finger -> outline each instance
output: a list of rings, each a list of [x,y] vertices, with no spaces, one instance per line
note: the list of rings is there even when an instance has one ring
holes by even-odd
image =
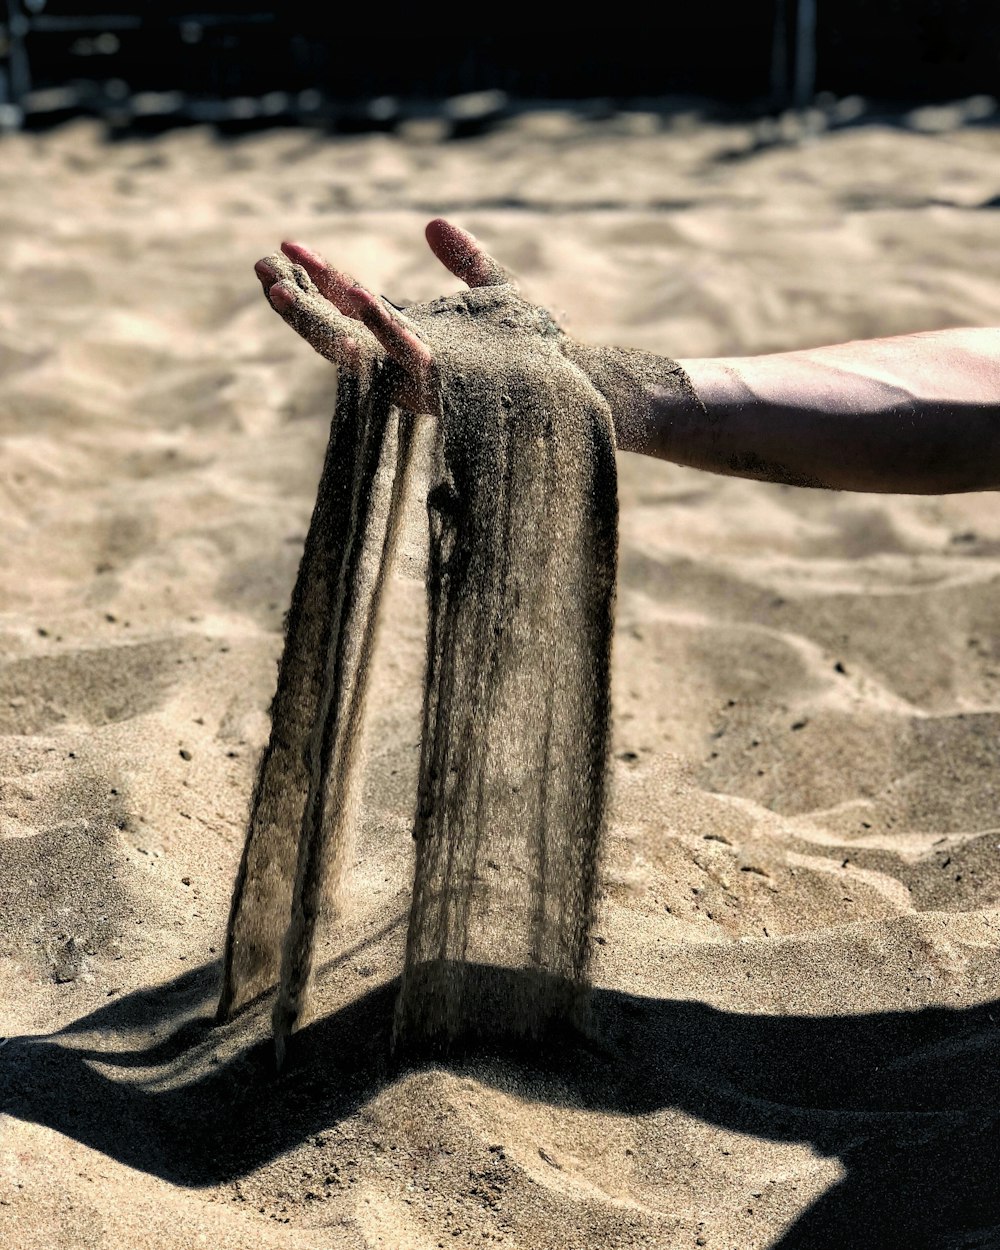
[[[287,282],[271,290],[271,303],[287,323],[319,354],[329,361],[352,371],[359,367],[363,354],[371,355],[372,347],[362,348],[361,336],[370,343],[370,338],[359,324],[334,312],[325,304],[318,308]]]
[[[291,285],[285,282],[282,275],[273,261],[268,258],[262,258],[256,262],[254,269],[269,303],[279,312],[283,312],[291,308],[295,302],[295,294]]]
[[[355,286],[350,293],[356,310],[356,315],[379,342],[388,355],[411,377],[421,381],[429,372],[433,358],[430,349],[403,321],[395,316],[384,303],[362,287]]]
[[[350,293],[356,285],[355,279],[349,275],[335,269],[316,253],[299,243],[291,241],[283,241],[280,249],[288,259],[301,266],[309,276],[320,293],[344,314],[354,316],[355,312],[351,302]]]
[[[425,232],[428,243],[435,255],[450,272],[472,288],[509,284],[511,280],[505,269],[484,250],[473,235],[442,218],[437,218],[428,223]]]
[[[369,335],[356,321],[347,319],[328,303],[320,299],[315,292],[304,289],[278,267],[281,262],[265,257],[254,266],[269,303],[288,325],[293,329],[320,354],[334,363],[352,367],[358,363],[362,340],[371,341]],[[308,281],[303,275],[301,282]]]
[[[279,281],[280,277],[276,268],[272,262],[266,258],[262,258],[255,263],[254,270],[262,285],[265,295],[269,295],[271,289],[275,283]]]
[[[284,282],[278,281],[271,286],[267,293],[269,301],[276,311],[282,313],[290,311],[296,305],[296,291]]]

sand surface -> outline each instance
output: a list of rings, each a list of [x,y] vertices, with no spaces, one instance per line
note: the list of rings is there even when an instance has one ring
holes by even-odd
[[[400,1071],[385,1056],[409,897],[424,625],[425,512],[419,490],[407,517],[374,684],[367,775],[348,915],[323,937],[316,1019],[298,1035],[288,1071],[271,1076],[266,1001],[213,1031],[222,935],[281,644],[281,624],[311,508],[333,402],[334,373],[266,309],[250,266],[286,235],[314,244],[389,298],[428,298],[455,287],[420,242],[424,220],[443,211],[477,233],[578,336],[685,356],[749,353],[954,325],[1000,325],[1000,248],[996,247],[1000,133],[983,128],[936,136],[869,127],[739,160],[745,127],[687,127],[659,134],[649,118],[585,125],[553,113],[451,147],[390,136],[334,142],[287,132],[220,144],[200,130],[107,147],[87,124],[0,142],[0,632],[0,1112],[0,1240],[23,1250],[81,1247],[524,1247],[1000,1247],[997,1051],[1000,1016],[1000,516],[995,499],[848,496],[728,480],[621,455],[622,544],[614,680],[614,802],[597,932],[595,1040],[547,1063],[508,1053]]]

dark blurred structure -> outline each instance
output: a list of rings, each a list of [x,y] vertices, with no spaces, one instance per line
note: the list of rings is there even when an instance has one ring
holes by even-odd
[[[426,13],[390,15],[382,7],[337,9],[294,0],[275,6],[247,0],[216,0],[202,8],[188,0],[0,0],[0,123],[33,125],[83,111],[106,117],[113,123],[152,126],[187,120],[253,125],[273,120],[324,124],[343,129],[392,126],[394,119],[456,96],[475,97],[453,105],[457,130],[502,110],[507,100],[596,100],[614,105],[695,96],[756,113],[809,105],[817,91],[915,104],[999,91],[1000,81],[1000,2],[996,0],[750,0],[669,6],[608,18],[507,15],[489,28],[476,17],[444,21]]]

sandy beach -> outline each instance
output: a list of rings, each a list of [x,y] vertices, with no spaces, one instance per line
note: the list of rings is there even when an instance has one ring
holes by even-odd
[[[282,642],[282,622],[312,506],[335,397],[336,375],[267,309],[251,266],[285,237],[303,239],[391,300],[426,299],[457,287],[422,244],[423,223],[441,213],[472,230],[577,337],[686,357],[759,353],[954,325],[1000,326],[1000,129],[973,126],[944,133],[859,125],[803,145],[752,152],[752,128],[634,114],[599,123],[554,111],[521,117],[483,137],[442,145],[422,130],[337,140],[284,130],[222,142],[202,128],[107,144],[91,123],[0,139],[0,1159],[0,1241],[19,1250],[385,1247],[389,1250],[842,1247],[1000,1248],[1000,510],[992,494],[938,497],[848,495],[728,479],[620,454],[621,542],[614,666],[614,792],[596,935],[593,1041],[554,1058],[480,1053],[446,1065],[394,1066],[387,1051],[409,901],[424,639],[425,478],[411,495],[374,674],[363,803],[344,917],[324,930],[315,1019],[297,1035],[289,1069],[273,1077],[266,1001],[212,1029],[227,912]]]

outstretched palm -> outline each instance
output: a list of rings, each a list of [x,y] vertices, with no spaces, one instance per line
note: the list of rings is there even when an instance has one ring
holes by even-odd
[[[297,285],[280,273],[274,261],[264,258],[254,266],[271,306],[322,355],[346,369],[357,368],[362,356],[386,356],[398,365],[403,375],[396,398],[400,405],[414,412],[437,412],[438,402],[433,353],[402,315],[345,274],[299,243],[283,242],[280,249],[286,258],[302,268],[312,283]],[[482,249],[474,236],[442,219],[435,219],[425,228],[428,245],[447,269],[471,288],[506,285],[512,282],[505,270]]]

